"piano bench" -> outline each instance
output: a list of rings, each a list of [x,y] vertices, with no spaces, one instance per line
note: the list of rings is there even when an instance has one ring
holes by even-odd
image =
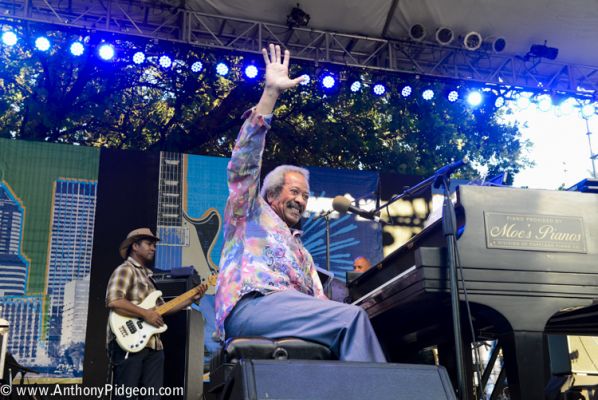
[[[314,360],[335,360],[336,358],[329,348],[321,344],[297,338],[270,339],[261,337],[240,337],[228,339],[222,348],[215,353],[210,362],[210,382],[206,386],[206,393],[213,398],[217,398],[232,376],[232,371],[240,359],[251,359],[286,360],[291,359]]]

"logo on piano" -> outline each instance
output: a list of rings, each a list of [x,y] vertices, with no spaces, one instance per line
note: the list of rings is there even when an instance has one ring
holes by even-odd
[[[584,226],[582,217],[541,215],[512,214],[488,212],[484,212],[486,241],[488,248],[561,252],[588,253]]]

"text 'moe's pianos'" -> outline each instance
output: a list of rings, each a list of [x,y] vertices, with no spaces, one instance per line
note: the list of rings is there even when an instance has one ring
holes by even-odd
[[[512,399],[544,399],[543,391],[550,374],[546,348],[545,332],[574,331],[563,316],[566,309],[590,306],[598,296],[598,195],[574,192],[471,186],[460,186],[458,190],[457,217],[460,234],[457,242],[459,262],[463,269],[463,278],[472,310],[474,330],[478,339],[498,339],[504,351],[506,372]],[[440,354],[450,372],[453,345],[448,274],[445,257],[445,241],[440,220],[425,229],[375,267],[349,283],[349,293],[354,302],[366,309],[382,342],[392,361],[413,361],[418,350],[429,345],[447,346]],[[466,338],[470,336],[463,301],[461,306],[462,333]],[[598,323],[584,326],[585,333],[596,331]],[[465,295],[459,282],[461,301]]]

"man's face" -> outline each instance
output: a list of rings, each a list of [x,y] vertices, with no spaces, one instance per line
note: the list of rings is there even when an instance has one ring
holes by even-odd
[[[269,204],[279,217],[290,227],[294,226],[299,222],[304,211],[309,197],[308,185],[306,179],[302,174],[295,172],[289,172],[285,174],[285,182],[281,191],[277,198],[268,197]]]
[[[155,255],[156,247],[156,242],[152,240],[143,239],[140,241],[132,244],[131,251],[131,256],[144,265],[150,264],[153,260]]]
[[[354,262],[354,270],[355,272],[359,272],[361,273],[367,271],[371,266],[370,262],[366,259],[363,257],[358,257]]]

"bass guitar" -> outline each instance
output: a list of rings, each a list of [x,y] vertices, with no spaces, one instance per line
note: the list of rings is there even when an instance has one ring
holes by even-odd
[[[161,333],[167,330],[167,326],[156,327],[148,323],[141,318],[123,316],[112,310],[109,316],[109,325],[111,330],[115,336],[118,344],[124,351],[131,352],[138,352],[144,349],[151,337],[156,334]],[[203,296],[210,286],[216,285],[216,275],[210,275],[207,282],[195,287],[175,298],[154,309],[160,316],[165,314],[179,305],[185,302],[199,294]],[[163,293],[158,290],[150,293],[138,306],[145,309],[149,309],[154,308],[158,299]]]

